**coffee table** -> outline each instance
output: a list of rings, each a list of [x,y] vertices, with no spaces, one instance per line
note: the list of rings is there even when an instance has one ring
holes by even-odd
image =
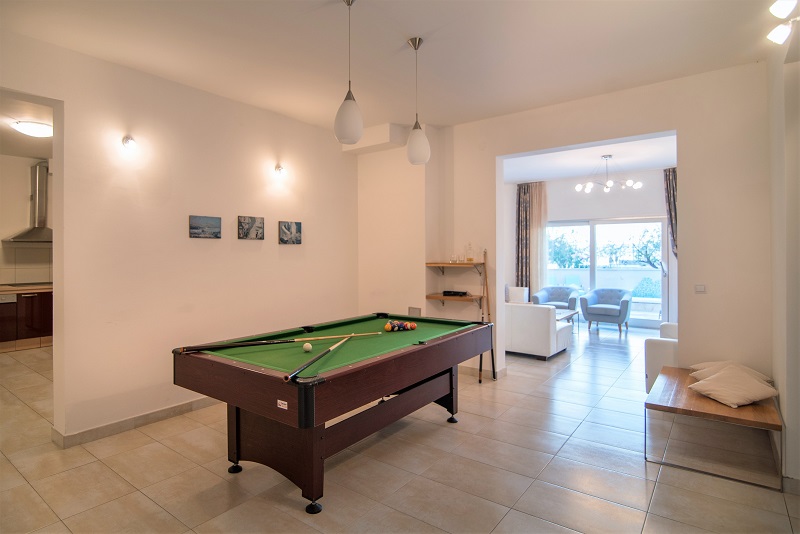
[[[577,316],[579,312],[576,310],[572,310],[556,309],[556,321],[566,321],[573,322],[575,316]]]

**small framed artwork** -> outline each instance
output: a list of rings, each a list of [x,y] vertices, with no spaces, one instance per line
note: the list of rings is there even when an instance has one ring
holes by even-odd
[[[221,217],[189,215],[189,238],[202,238],[221,239]]]
[[[238,216],[238,239],[255,240],[264,240],[264,218],[262,217]]]
[[[302,238],[302,223],[300,222],[279,221],[279,227],[278,231],[279,239],[279,244],[301,244]]]

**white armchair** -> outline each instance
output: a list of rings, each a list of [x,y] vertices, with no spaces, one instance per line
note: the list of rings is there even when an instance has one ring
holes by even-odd
[[[527,303],[506,303],[506,314],[507,325],[506,351],[515,352],[535,356],[543,360],[570,347],[572,339],[572,323],[556,322],[555,307],[547,305],[539,305]]]
[[[645,340],[645,361],[646,383],[646,390],[648,394],[663,366],[677,366],[678,338],[678,327],[677,323],[662,323],[660,327],[660,338],[649,338]]]

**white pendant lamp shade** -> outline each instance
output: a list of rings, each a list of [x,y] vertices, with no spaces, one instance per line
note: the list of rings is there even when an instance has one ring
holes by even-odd
[[[355,0],[342,0],[348,6],[348,91],[343,102],[337,112],[334,123],[334,134],[338,141],[343,144],[354,144],[359,141],[363,133],[363,117],[352,92],[350,48],[351,44],[350,11]]]
[[[412,129],[407,142],[407,156],[410,163],[414,165],[426,164],[429,160],[431,155],[431,151],[429,142],[425,133],[422,129],[418,121],[417,121]]]
[[[415,122],[409,135],[407,143],[407,157],[410,163],[414,165],[420,165],[425,164],[429,161],[431,154],[430,144],[425,133],[422,129],[419,122],[418,105],[418,50],[422,42],[421,37],[413,37],[406,42],[415,50]]]
[[[353,96],[352,91],[348,90],[347,94],[336,115],[334,125],[334,132],[338,141],[343,144],[354,144],[358,142],[362,136],[363,130],[363,118],[360,109]]]
[[[797,0],[776,0],[768,10],[777,18],[784,19],[789,16],[797,5]]]
[[[791,32],[791,22],[780,25],[776,27],[768,34],[767,38],[771,41],[777,44],[782,44],[786,41],[789,36]]]

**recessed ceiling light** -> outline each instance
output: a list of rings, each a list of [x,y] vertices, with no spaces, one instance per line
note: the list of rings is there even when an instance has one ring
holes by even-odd
[[[46,137],[53,137],[53,126],[48,124],[29,121],[15,121],[10,124],[10,126],[21,133],[29,136],[41,138]]]

